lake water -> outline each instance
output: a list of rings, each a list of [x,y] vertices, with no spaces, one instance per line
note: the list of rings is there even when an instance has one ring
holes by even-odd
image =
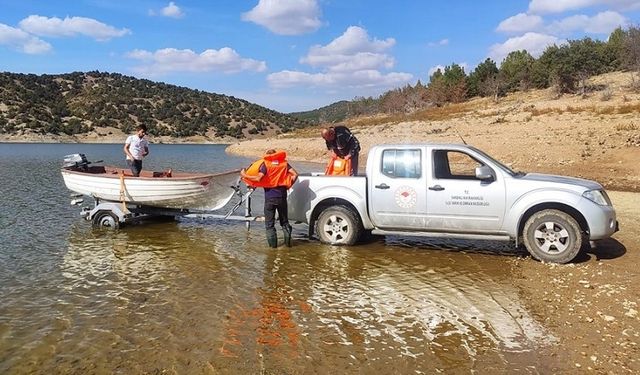
[[[268,249],[262,223],[254,223],[248,232],[242,222],[191,219],[136,225],[117,230],[95,229],[79,215],[79,207],[69,205],[70,199],[59,170],[64,155],[81,152],[91,160],[103,159],[106,165],[124,165],[122,145],[0,144],[0,373],[381,373],[486,372],[548,372],[553,362],[537,356],[537,348],[554,343],[545,328],[521,305],[509,271],[515,255],[507,245],[492,243],[465,243],[389,238],[351,247],[330,247],[306,238],[306,227],[297,225],[294,230],[294,248]],[[251,160],[225,155],[223,145],[152,145],[144,168],[219,172],[248,165]],[[293,163],[300,171],[322,170],[322,166]]]

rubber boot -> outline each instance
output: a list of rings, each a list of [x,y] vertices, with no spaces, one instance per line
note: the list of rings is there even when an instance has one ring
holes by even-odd
[[[270,248],[277,248],[277,234],[275,228],[271,228],[266,230],[266,234],[267,242]]]
[[[284,239],[284,243],[286,247],[290,247],[292,246],[291,241],[292,232],[292,228],[290,224],[286,224],[283,228]]]

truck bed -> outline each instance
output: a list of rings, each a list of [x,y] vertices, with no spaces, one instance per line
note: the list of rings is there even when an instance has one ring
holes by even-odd
[[[360,213],[361,217],[368,217],[366,211],[367,177],[362,175],[356,176],[329,176],[314,174],[300,174],[296,183],[292,186],[288,197],[289,219],[295,221],[301,222],[309,224],[312,216],[311,207],[317,207],[319,203],[325,201],[332,204],[344,200],[346,205],[350,201],[352,206]]]

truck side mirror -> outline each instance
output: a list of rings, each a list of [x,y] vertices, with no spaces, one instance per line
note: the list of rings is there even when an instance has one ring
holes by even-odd
[[[493,172],[490,167],[484,165],[479,167],[475,168],[475,175],[477,179],[484,181],[489,181],[494,179],[495,178],[493,174]]]

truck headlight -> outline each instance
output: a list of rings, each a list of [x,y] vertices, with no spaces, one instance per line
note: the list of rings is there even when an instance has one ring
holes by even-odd
[[[608,196],[604,190],[588,190],[583,193],[582,196],[588,199],[597,204],[605,206],[611,206],[611,202]]]

